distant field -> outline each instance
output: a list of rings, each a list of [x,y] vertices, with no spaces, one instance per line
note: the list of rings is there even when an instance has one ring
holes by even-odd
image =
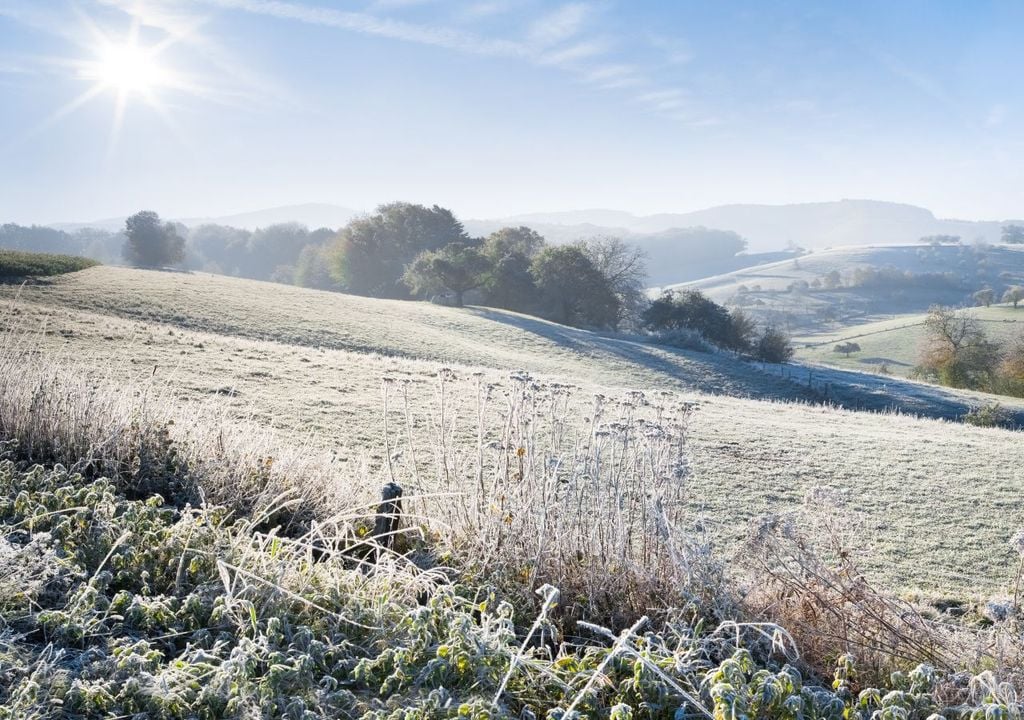
[[[100,267],[24,289],[16,302],[4,302],[4,328],[35,332],[31,341],[41,356],[63,359],[109,381],[149,378],[180,398],[207,401],[240,418],[251,418],[289,438],[332,451],[372,487],[386,462],[381,393],[383,376],[408,380],[409,401],[419,412],[412,433],[428,432],[437,395],[437,369],[450,366],[464,389],[452,402],[463,420],[472,416],[477,382],[507,384],[509,370],[521,370],[615,396],[636,388],[699,404],[691,426],[693,480],[688,504],[703,515],[726,556],[736,548],[752,517],[797,508],[811,490],[832,490],[846,501],[843,511],[864,547],[864,563],[874,577],[896,587],[968,595],[996,591],[1011,578],[1016,561],[1006,542],[1024,522],[1022,463],[1024,450],[1019,434],[904,416],[847,411],[784,401],[808,399],[798,385],[729,357],[684,353],[571,329],[507,313],[372,300],[213,276]],[[404,427],[401,413],[392,406],[392,426]],[[17,287],[0,288],[0,297],[12,301]]]
[[[884,367],[891,375],[907,377],[917,363],[919,350],[924,339],[924,326],[925,314],[907,314],[888,320],[852,326],[839,331],[793,338],[799,360],[824,364],[853,370],[878,371]],[[986,331],[993,340],[1007,341],[1024,333],[1024,303],[1018,309],[1008,305],[974,308],[966,310],[981,320]],[[834,351],[835,345],[851,340],[861,346],[861,351],[847,357]]]
[[[0,278],[11,278],[51,276],[78,271],[97,265],[96,261],[86,258],[67,255],[27,252],[0,248]]]
[[[717,302],[740,307],[760,319],[792,327],[797,334],[823,331],[837,324],[858,324],[898,315],[925,312],[933,303],[956,306],[969,303],[970,290],[986,285],[998,289],[1014,284],[1024,284],[1024,247],[1000,245],[979,248],[952,245],[936,247],[913,245],[840,247],[816,251],[796,259],[767,264],[670,287],[699,289]],[[891,293],[881,293],[874,289],[844,287],[831,290],[820,288],[798,293],[787,291],[792,282],[820,282],[829,272],[837,271],[846,279],[857,267],[890,267],[917,275],[951,273],[962,287],[908,288]]]

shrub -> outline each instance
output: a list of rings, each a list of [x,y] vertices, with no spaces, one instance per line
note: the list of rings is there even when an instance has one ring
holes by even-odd
[[[762,332],[755,343],[753,353],[755,358],[763,362],[776,363],[782,363],[787,362],[793,357],[794,351],[790,337],[786,332],[775,326],[768,326]]]
[[[860,352],[861,348],[858,343],[847,341],[847,342],[835,345],[833,351],[842,354],[848,358],[851,353]]]
[[[998,402],[989,402],[982,406],[974,407],[963,416],[963,421],[968,424],[980,427],[1003,427],[1010,423],[1010,414]]]
[[[642,315],[642,326],[652,331],[678,330],[684,328],[699,333],[710,342],[725,349],[745,351],[749,349],[755,328],[749,316],[738,310],[732,312],[711,300],[696,289],[665,293],[651,304]]]
[[[652,342],[682,349],[705,353],[710,353],[715,348],[698,332],[688,328],[679,328],[671,330],[667,330],[656,333],[652,336]]]

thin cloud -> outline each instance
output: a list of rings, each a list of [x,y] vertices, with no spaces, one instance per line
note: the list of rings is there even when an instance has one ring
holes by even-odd
[[[887,52],[876,51],[872,54],[894,75],[903,80],[924,94],[943,104],[951,106],[954,104],[948,92],[937,80],[925,73],[915,70],[895,56]]]
[[[588,60],[606,54],[611,46],[604,40],[588,40],[545,54],[539,59],[542,64],[561,66],[572,66],[579,61]]]
[[[984,125],[989,128],[997,127],[1001,125],[1006,121],[1008,114],[1006,106],[1000,103],[996,103],[990,108],[984,120]]]
[[[610,64],[600,66],[586,73],[585,78],[588,82],[604,88],[622,88],[643,85],[645,81],[638,71],[634,66],[625,64]]]
[[[310,6],[277,0],[199,0],[209,5],[305,23],[455,50],[480,55],[513,57],[529,55],[527,49],[520,43],[503,39],[485,38],[451,28],[422,25],[380,17],[367,13],[344,11]]]
[[[469,22],[506,13],[511,9],[510,3],[506,0],[484,0],[479,2],[475,2],[465,7],[460,8],[457,14],[458,19]]]
[[[693,51],[687,43],[679,39],[667,37],[659,35],[653,35],[650,39],[651,44],[660,51],[666,64],[671,65],[681,65],[686,64],[692,61],[694,57]]]
[[[570,3],[563,6],[533,23],[529,35],[532,42],[540,47],[546,47],[566,41],[578,35],[590,11],[590,7],[584,3]]]
[[[634,64],[609,62],[613,43],[606,37],[587,36],[584,32],[595,10],[594,3],[580,2],[567,3],[529,23],[523,39],[491,37],[448,26],[419,24],[372,13],[340,10],[315,6],[289,0],[195,0],[209,6],[309,24],[431,46],[481,56],[517,58],[536,65],[557,67],[572,74],[580,81],[604,90],[650,87],[655,84],[647,71]],[[674,96],[647,103],[654,110],[671,111],[684,107],[683,96]],[[473,6],[482,12],[505,12],[509,6],[504,0],[483,0]],[[661,43],[677,62],[683,60],[681,40]],[[112,2],[124,2],[128,0],[106,0]]]

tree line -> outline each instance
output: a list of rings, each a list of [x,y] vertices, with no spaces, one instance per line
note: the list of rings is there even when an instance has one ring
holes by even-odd
[[[472,303],[539,316],[566,325],[630,331],[646,330],[663,339],[684,330],[719,348],[752,354],[763,360],[782,363],[793,355],[788,337],[773,327],[760,332],[748,316],[737,310],[730,311],[696,291],[670,292],[650,303],[645,296],[645,253],[616,237],[598,237],[562,245],[550,245],[539,233],[525,226],[501,228],[484,238],[472,238],[449,209],[397,202],[379,206],[373,214],[355,219],[336,233],[302,231],[301,226],[246,234],[233,229],[227,238],[221,229],[202,225],[191,236],[192,250],[217,263],[243,244],[248,251],[257,248],[261,257],[279,261],[270,279],[289,280],[298,285],[372,297],[398,299],[428,299],[461,307],[472,296]],[[162,222],[156,213],[144,210],[126,221],[124,258],[132,264],[149,268],[185,262],[188,246],[175,224]]]
[[[792,353],[787,336],[772,327],[761,333],[742,311],[731,311],[695,291],[671,292],[650,303],[645,294],[646,260],[644,251],[616,237],[595,237],[567,244],[552,245],[533,229],[523,226],[502,228],[483,238],[471,237],[450,209],[394,201],[378,207],[374,213],[354,219],[336,232],[326,228],[311,230],[293,222],[251,231],[208,223],[192,229],[163,219],[154,211],[140,211],[127,219],[122,233],[101,233],[107,256],[112,242],[121,241],[121,258],[129,265],[149,268],[180,267],[380,298],[423,299],[458,306],[469,303],[529,314],[571,326],[630,331],[649,331],[662,340],[677,341],[681,330],[697,335],[701,342],[775,362],[787,361]],[[74,240],[77,236],[48,228],[33,228],[28,235],[48,237],[55,249]]]
[[[374,213],[354,220],[337,232],[325,230],[309,231],[298,225],[275,226],[253,232],[211,225],[200,226],[185,235],[179,225],[162,221],[156,213],[143,210],[126,221],[123,257],[130,265],[152,267],[198,264],[204,270],[238,275],[372,297],[398,299],[428,299],[461,307],[470,297],[473,303],[536,315],[567,325],[608,329],[636,329],[646,301],[643,291],[646,275],[644,252],[615,237],[597,237],[566,245],[549,245],[541,235],[527,227],[505,227],[484,238],[472,238],[449,209],[397,202],[380,206]]]

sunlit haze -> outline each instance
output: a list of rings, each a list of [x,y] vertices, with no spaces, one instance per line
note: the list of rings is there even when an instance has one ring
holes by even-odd
[[[499,217],[515,213],[603,207],[639,213],[680,212],[729,203],[783,203],[868,198],[921,205],[944,217],[996,220],[1024,216],[1024,112],[1019,80],[1024,64],[1019,46],[1024,10],[1020,2],[713,3],[378,0],[359,2],[232,0],[137,2],[130,0],[0,0],[0,215],[6,221],[46,223],[116,217],[150,206],[170,217],[212,216],[298,203],[332,203],[364,211],[392,199],[443,204],[464,217]]]

